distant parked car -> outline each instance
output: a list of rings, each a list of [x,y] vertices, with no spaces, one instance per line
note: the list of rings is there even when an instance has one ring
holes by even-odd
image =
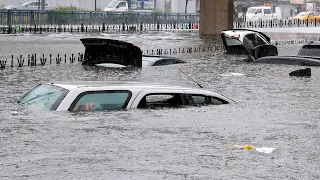
[[[4,7],[4,9],[13,10],[39,10],[37,9],[41,8],[41,2],[40,5],[38,1],[29,1],[24,3],[23,3],[19,5],[11,5]],[[51,6],[47,3],[45,3],[45,10],[53,10],[56,8],[52,6]]]
[[[280,7],[275,7],[273,10],[271,7],[267,6],[262,6],[258,7],[249,7],[246,13],[246,20],[248,21],[265,20],[278,20],[282,19],[282,15]]]
[[[302,20],[307,21],[307,20],[309,21],[320,20],[320,15],[316,12],[302,12],[297,15],[289,19],[294,20]]]

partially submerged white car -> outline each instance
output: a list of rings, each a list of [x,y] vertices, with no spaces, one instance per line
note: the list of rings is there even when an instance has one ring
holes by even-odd
[[[320,54],[319,52],[320,48],[319,44],[312,43],[302,46],[298,54],[294,56],[278,56],[278,51],[276,46],[272,45],[269,37],[265,34],[257,31],[245,29],[229,29],[221,32],[221,36],[225,49],[226,53],[231,54],[243,55],[247,55],[249,57],[245,61],[260,63],[286,64],[297,65],[316,66],[320,66]]]
[[[78,111],[93,111],[114,110],[118,110],[130,108],[154,109],[161,108],[174,108],[186,106],[220,105],[225,104],[234,103],[234,101],[217,93],[211,91],[198,88],[192,88],[159,84],[153,84],[134,82],[130,82],[108,81],[104,82],[96,81],[83,81],[85,82],[63,83],[55,83],[39,84],[24,95],[21,98],[18,103],[22,105],[29,105],[48,110],[65,111],[77,112]]]
[[[257,52],[258,48],[263,46],[265,48],[275,48],[275,55],[277,55],[277,48],[272,45],[271,46],[270,38],[266,35],[263,33],[256,31],[245,29],[229,29],[221,32],[221,35],[224,46],[226,51],[231,54],[241,54],[254,55],[251,53]]]

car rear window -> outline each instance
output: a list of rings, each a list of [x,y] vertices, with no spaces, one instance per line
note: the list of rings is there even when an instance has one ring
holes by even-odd
[[[213,105],[217,105],[228,104],[228,102],[219,98],[215,97],[200,95],[192,94],[191,97],[192,97],[193,105],[198,106]]]
[[[235,39],[227,37],[225,37],[226,43],[228,46],[235,46],[242,45],[241,41],[239,39]]]
[[[260,37],[255,33],[251,33],[246,35],[245,36],[243,40],[243,45],[248,48],[250,49],[254,49],[256,47],[261,45],[265,45],[266,44],[262,38]]]
[[[28,92],[24,95],[21,98],[18,102],[19,104],[24,105],[29,105],[48,110],[56,110],[59,105],[69,91],[67,89],[61,88],[55,85],[43,84],[44,85],[39,85],[35,87]]]

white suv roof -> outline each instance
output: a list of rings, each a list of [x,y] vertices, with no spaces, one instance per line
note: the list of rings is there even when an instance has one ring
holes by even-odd
[[[216,105],[234,103],[234,101],[220,94],[204,89],[153,83],[134,82],[122,81],[75,81],[77,82],[49,83],[41,84],[35,87],[24,95],[19,101],[20,104],[25,105],[33,105],[45,109],[61,111],[71,111],[88,110],[87,107],[96,108],[96,110],[112,110],[130,108],[143,108],[164,107],[172,107],[194,105],[208,105],[212,104]],[[156,102],[152,100],[156,98]]]
[[[196,88],[192,88],[180,86],[174,86],[165,84],[155,83],[136,82],[128,81],[73,81],[69,82],[65,82],[49,83],[46,84],[50,84],[54,85],[70,90],[78,88],[98,87],[103,88],[103,87],[108,88],[114,87],[112,88],[121,87],[125,87],[128,89],[152,89],[156,88],[177,89],[195,89]]]

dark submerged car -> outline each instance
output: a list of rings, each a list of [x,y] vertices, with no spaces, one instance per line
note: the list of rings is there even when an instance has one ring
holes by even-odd
[[[159,66],[184,63],[186,62],[174,57],[164,56],[147,55],[143,55],[141,49],[137,46],[136,46],[131,43],[126,42],[118,40],[109,39],[93,38],[85,38],[81,40],[86,49],[85,50],[84,60],[83,65],[91,66],[110,67],[137,67],[139,68],[149,66]]]

